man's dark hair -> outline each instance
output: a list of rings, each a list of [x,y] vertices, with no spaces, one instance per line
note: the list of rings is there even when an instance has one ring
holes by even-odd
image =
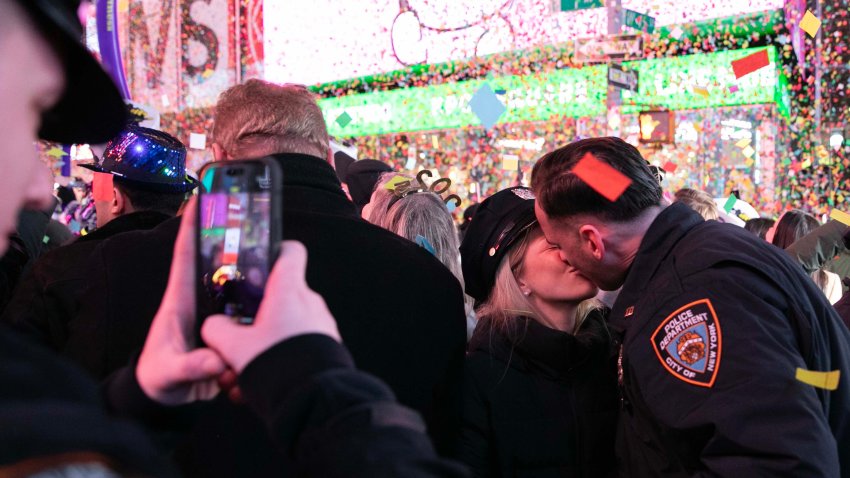
[[[173,216],[176,215],[186,198],[186,193],[180,192],[157,192],[144,189],[134,184],[116,177],[114,179],[114,186],[122,192],[129,200],[136,211],[154,211],[159,212]]]
[[[635,147],[616,137],[601,137],[576,141],[544,155],[535,165],[532,172],[532,186],[539,205],[547,215],[557,219],[583,214],[588,214],[599,217],[606,221],[625,222],[633,219],[649,208],[660,204],[662,193],[661,186],[646,161]],[[619,171],[633,181],[624,192],[615,202],[611,202],[591,187],[572,172],[575,165],[588,154]]]

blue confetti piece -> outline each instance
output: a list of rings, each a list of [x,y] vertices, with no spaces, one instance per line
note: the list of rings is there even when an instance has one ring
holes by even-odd
[[[424,248],[431,254],[436,256],[436,252],[432,244],[425,237],[421,235],[416,235],[415,241],[419,246]]]
[[[455,210],[457,206],[456,205],[453,201],[449,201],[451,202],[445,203],[447,208],[450,213],[453,213]]]
[[[506,106],[500,101],[490,86],[491,85],[485,83],[473,96],[469,103],[469,105],[480,121],[483,126],[488,129],[492,127],[506,110]]]
[[[495,94],[498,95],[504,95],[506,94],[506,90],[504,89],[497,89],[499,90],[495,90]]]

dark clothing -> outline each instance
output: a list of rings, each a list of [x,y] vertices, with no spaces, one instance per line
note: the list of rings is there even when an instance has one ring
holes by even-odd
[[[174,246],[181,221],[181,217],[168,218],[155,228],[122,234],[104,241],[90,255],[88,271],[88,282],[81,294],[79,310],[68,324],[68,336],[62,352],[98,378],[104,378],[117,369],[125,366],[133,353],[141,349],[154,315],[158,308],[164,293],[170,269]]]
[[[76,314],[80,305],[80,296],[86,284],[90,270],[89,261],[91,254],[102,241],[120,233],[154,227],[169,217],[162,213],[150,211],[140,211],[117,217],[92,233],[79,238],[72,243],[52,251],[41,257],[21,282],[0,320],[35,340],[61,352],[68,339],[68,323]]]
[[[458,399],[466,334],[462,292],[457,279],[434,257],[411,242],[362,220],[342,191],[333,169],[323,160],[306,155],[276,155],[283,170],[283,238],[301,241],[308,250],[307,282],[311,288],[323,296],[336,321],[344,341],[359,368],[386,381],[401,403],[423,414],[433,437],[447,448],[459,425],[459,403],[453,406],[447,400]],[[98,257],[84,311],[74,321],[89,330],[112,329],[127,342],[108,359],[95,359],[109,365],[93,370],[102,377],[143,345],[145,334],[163,296],[177,225],[168,233],[160,230],[122,235],[105,242],[96,253]],[[209,405],[176,453],[185,474],[192,476],[280,476],[279,462],[258,420],[244,407],[234,406],[223,397]],[[118,244],[129,241],[145,244],[145,250],[131,255]],[[128,279],[144,268],[151,271],[144,286]],[[130,296],[134,296],[131,308],[125,305]],[[103,348],[90,343],[92,349]]]
[[[516,317],[507,325],[511,330],[496,326],[487,318],[480,320],[471,340],[465,368],[463,428],[459,458],[471,468],[474,476],[491,477],[533,476],[538,477],[597,477],[612,476],[616,469],[614,450],[618,404],[616,369],[602,312],[597,310],[588,317],[577,335],[550,329],[529,318]]]
[[[838,313],[847,327],[850,328],[850,293],[845,293],[841,299],[836,303],[834,304],[834,308]],[[845,287],[845,288],[850,287],[850,278],[845,278],[843,282]]]
[[[50,213],[43,211],[24,209],[19,212],[18,217],[16,232],[9,236],[9,245],[0,258],[0,313],[5,309],[12,297],[20,281],[26,274],[35,260],[42,256],[47,250],[44,240],[50,220]]]
[[[832,220],[809,233],[792,244],[786,250],[810,273],[825,267],[843,278],[848,276],[848,256],[850,256],[850,227],[837,221]],[[837,256],[837,260],[833,261]]]
[[[644,476],[850,476],[850,381],[843,379],[850,374],[850,334],[824,296],[797,264],[785,253],[740,228],[704,220],[684,205],[675,203],[662,211],[645,235],[608,321],[613,331],[621,335],[623,409],[617,450],[623,473]],[[842,377],[835,392],[817,388],[796,379],[797,368],[815,371],[840,370]]]
[[[327,336],[308,334],[291,338],[274,346],[253,360],[238,378],[247,406],[248,416],[259,417],[271,439],[269,444],[278,450],[279,467],[287,472],[277,476],[395,478],[441,477],[448,478],[468,476],[463,467],[437,457],[427,436],[421,418],[414,412],[398,404],[389,388],[381,381],[355,368],[351,357],[343,346]],[[156,422],[173,420],[176,409],[160,406],[146,397],[135,380],[134,366],[118,370],[105,384],[104,391],[113,413]],[[232,476],[258,476],[249,469]],[[197,476],[199,472],[187,472],[187,476]]]
[[[108,418],[102,408],[96,385],[80,370],[60,359],[53,353],[12,331],[4,324],[0,324],[0,420],[0,467],[11,476],[19,476],[12,470],[41,465],[48,468],[61,468],[61,463],[69,460],[59,460],[51,466],[48,461],[64,453],[97,453],[107,457],[120,468],[145,472],[145,476],[174,476],[168,464],[153,447],[142,431],[126,422]]]

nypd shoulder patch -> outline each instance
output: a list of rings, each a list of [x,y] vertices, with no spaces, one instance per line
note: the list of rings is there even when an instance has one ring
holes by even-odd
[[[690,303],[675,311],[662,321],[651,337],[651,342],[657,356],[666,370],[676,377],[688,383],[709,388],[713,386],[720,365],[722,346],[722,339],[720,325],[715,311],[709,299],[702,299]]]

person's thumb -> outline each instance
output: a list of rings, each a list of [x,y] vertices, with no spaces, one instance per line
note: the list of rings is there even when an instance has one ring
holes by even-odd
[[[231,317],[219,314],[207,318],[202,327],[201,334],[204,341],[208,346],[216,351],[221,357],[237,374],[241,372],[247,364],[266,349],[267,345],[261,336],[257,336],[251,326],[236,324]]]
[[[291,240],[282,242],[281,253],[272,270],[268,282],[274,286],[266,290],[275,290],[279,287],[284,287],[295,284],[303,284],[306,276],[307,258],[307,251],[305,246],[301,242]]]
[[[227,365],[223,359],[215,351],[208,348],[192,350],[176,359],[180,361],[177,368],[180,372],[180,378],[186,382],[195,382],[208,380],[216,378],[227,369]]]

